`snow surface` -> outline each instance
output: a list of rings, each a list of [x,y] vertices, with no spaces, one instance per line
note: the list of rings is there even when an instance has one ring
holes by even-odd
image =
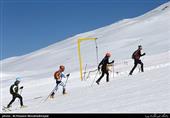
[[[135,18],[123,20],[113,24],[88,32],[79,34],[75,36],[54,44],[42,49],[23,56],[13,57],[0,61],[1,65],[1,79],[0,83],[1,87],[1,101],[0,103],[1,107],[7,105],[11,99],[11,96],[9,92],[9,87],[15,80],[18,76],[22,78],[21,84],[24,88],[22,95],[24,99],[24,104],[29,107],[22,109],[14,109],[19,107],[19,101],[17,100],[13,103],[12,108],[14,113],[58,113],[64,112],[65,113],[73,113],[77,112],[84,113],[137,113],[154,113],[152,112],[161,113],[170,112],[170,55],[170,2],[168,2],[145,14]],[[77,38],[90,37],[94,38],[97,37],[99,56],[99,60],[101,60],[107,51],[111,52],[112,56],[110,60],[115,59],[114,70],[114,79],[112,71],[110,73],[110,82],[106,83],[105,76],[101,81],[99,86],[93,82],[96,72],[92,73],[88,79],[80,82],[78,54],[77,53]],[[55,81],[52,74],[57,70],[60,64],[64,64],[66,68],[65,73],[71,73],[71,74],[66,87],[68,94],[63,96],[61,86],[54,99],[43,102],[55,85]],[[83,58],[83,62],[88,64],[88,71],[96,69],[97,66],[96,59],[94,42],[87,41],[82,43],[81,51]],[[143,47],[143,51],[147,55],[141,58],[144,63],[144,73],[139,73],[137,68],[132,76],[128,76],[129,71],[133,66],[133,61],[130,56],[140,43]],[[98,78],[101,75],[97,75]],[[41,96],[43,98],[37,98]]]

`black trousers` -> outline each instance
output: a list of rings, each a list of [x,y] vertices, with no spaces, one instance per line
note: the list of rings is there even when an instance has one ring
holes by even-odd
[[[106,81],[109,82],[109,72],[106,70],[102,70],[102,74],[98,80],[95,82],[100,82],[100,81],[104,76],[106,73]]]
[[[23,106],[23,100],[21,95],[17,94],[12,94],[12,99],[8,105],[7,107],[10,107],[13,102],[14,102],[16,98],[19,98],[20,100],[20,105]]]
[[[144,72],[143,65],[142,61],[140,60],[134,59],[134,67],[132,69],[129,74],[132,75],[133,72],[139,63],[141,66],[141,71]]]

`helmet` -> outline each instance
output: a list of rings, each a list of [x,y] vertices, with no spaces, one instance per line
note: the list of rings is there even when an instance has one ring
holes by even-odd
[[[142,48],[142,45],[138,45],[138,48]]]
[[[106,54],[107,57],[110,57],[111,55],[108,51]]]
[[[61,64],[59,68],[63,71],[65,70],[65,67],[62,65]]]
[[[20,83],[20,79],[21,78],[17,77],[15,82],[15,86],[16,85]]]
[[[20,77],[16,77],[16,81],[19,81],[20,83],[21,79]]]

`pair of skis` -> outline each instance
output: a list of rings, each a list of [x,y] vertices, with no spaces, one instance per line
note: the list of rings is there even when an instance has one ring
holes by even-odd
[[[47,100],[55,89],[56,88],[54,88],[47,97],[43,102],[47,101]],[[67,78],[64,85],[66,86],[66,84],[70,75],[70,73],[66,75]]]
[[[3,105],[2,111],[4,112],[8,112],[13,111],[11,109],[4,106]]]
[[[18,107],[13,109],[3,106],[2,111],[5,112],[10,112],[16,110],[22,109],[28,107],[26,106],[18,108],[20,107]]]

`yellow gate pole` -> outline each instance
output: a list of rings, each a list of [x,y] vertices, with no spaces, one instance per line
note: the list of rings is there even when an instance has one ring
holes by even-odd
[[[81,41],[90,40],[95,40],[95,42],[97,38],[79,38],[78,41],[78,54],[79,58],[80,70],[80,79],[83,80],[82,67],[82,63],[81,52],[80,45]]]

